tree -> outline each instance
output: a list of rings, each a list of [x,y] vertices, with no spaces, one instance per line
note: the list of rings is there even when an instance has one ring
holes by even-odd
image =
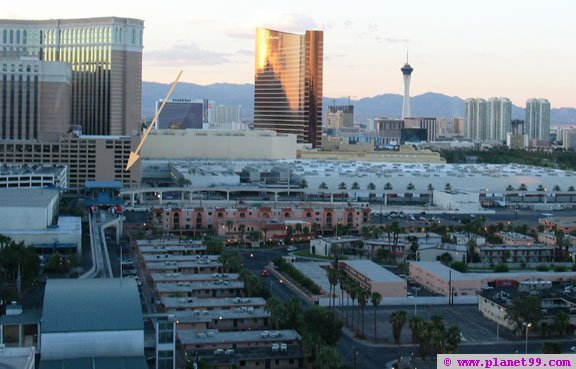
[[[353,330],[354,328],[354,301],[356,300],[358,289],[357,285],[355,283],[351,283],[349,286],[349,290],[348,291],[350,298],[352,301],[352,309],[351,313],[352,317],[351,320],[351,326]]]
[[[572,184],[568,189],[569,192],[575,192],[576,190],[574,186]]]
[[[323,189],[324,190],[328,189],[328,187],[326,183],[325,182],[321,182],[319,186],[319,189]]]
[[[411,182],[407,185],[407,190],[410,191],[414,190],[415,189],[415,185]]]
[[[525,328],[522,323],[527,322],[537,325],[542,318],[542,313],[539,299],[530,295],[526,296],[518,296],[512,299],[512,300],[508,306],[507,311],[506,319],[511,322],[517,335],[523,334]]]
[[[444,189],[446,191],[451,191],[452,189],[451,185],[449,184],[451,183],[446,183]]]
[[[411,331],[411,336],[412,342],[413,344],[417,344],[419,342],[421,333],[424,325],[424,322],[422,318],[418,316],[412,316],[409,321],[408,323]]]
[[[375,341],[377,338],[377,308],[380,304],[382,300],[382,297],[380,293],[376,292],[372,292],[370,299],[372,303],[374,310],[374,335]]]
[[[238,227],[238,230],[241,234],[241,244],[245,243],[244,242],[244,235],[246,230],[246,226],[244,224],[240,224]]]
[[[234,224],[232,220],[227,220],[226,223],[227,232],[228,234],[232,232],[231,231],[233,227]]]
[[[433,191],[434,189],[434,185],[433,187],[432,183],[429,183],[427,189],[429,191]]]
[[[392,247],[392,253],[391,257],[394,262],[396,261],[398,244],[399,242],[399,235],[402,231],[402,230],[398,222],[394,222],[386,226],[384,230],[387,234],[388,240],[388,244],[393,246]]]
[[[394,340],[396,344],[400,344],[400,341],[402,329],[405,324],[407,320],[407,312],[403,310],[399,311],[397,311],[391,314],[389,321],[392,325],[393,334]]]
[[[467,271],[467,265],[464,263],[460,261],[455,261],[450,264],[450,267],[455,270],[463,273]]]
[[[300,187],[305,189],[308,188],[308,184],[306,180],[304,179],[303,179],[300,184]]]
[[[514,187],[510,184],[508,186],[507,184],[506,190],[507,192],[511,192],[514,191]]]
[[[540,183],[537,187],[537,191],[539,192],[543,192],[547,189],[541,184]]]
[[[342,329],[342,323],[333,311],[324,307],[316,306],[312,306],[304,311],[303,316],[303,324],[305,331],[317,334],[325,343],[332,346],[336,344],[342,335],[341,327]]]
[[[359,184],[356,182],[355,181],[352,185],[351,189],[354,190],[359,190],[360,188]]]
[[[228,273],[239,273],[242,269],[242,260],[240,254],[235,250],[226,250],[220,254],[219,259],[220,263],[222,263],[222,268]]]
[[[389,182],[387,182],[384,186],[384,190],[387,191],[391,191],[393,188],[392,184]]]
[[[553,188],[554,193],[555,192],[559,192],[561,191],[561,187],[559,185],[555,185]]]
[[[336,285],[338,284],[339,274],[338,269],[334,268],[330,268],[328,271],[328,278],[330,286],[330,297],[332,305],[333,309],[335,305],[335,296]]]
[[[204,237],[204,242],[206,246],[206,252],[209,254],[213,255],[217,255],[221,254],[224,250],[224,245],[222,241],[209,237]]]
[[[319,347],[316,357],[315,363],[317,369],[340,369],[345,367],[344,361],[339,351],[334,347],[324,345]]]
[[[554,316],[553,325],[555,332],[558,336],[562,336],[565,335],[568,328],[570,324],[570,319],[569,315],[565,312],[561,311]]]
[[[525,192],[527,191],[527,187],[526,184],[522,183],[521,183],[518,189],[520,191]]]
[[[451,326],[446,332],[446,343],[445,347],[447,352],[444,353],[449,353],[451,354],[456,353],[459,343],[460,345],[461,339],[461,332],[459,327],[457,326]]]
[[[364,321],[365,323],[364,316],[365,309],[366,307],[368,302],[369,294],[365,289],[361,288],[360,287],[358,294],[358,301],[360,306],[361,312],[361,336],[364,337],[364,330],[365,326]]]
[[[269,317],[270,325],[277,330],[282,329],[287,326],[287,318],[288,312],[284,302],[274,297],[270,297],[266,302],[266,306],[265,308],[270,314],[270,319]]]
[[[347,186],[345,182],[341,182],[338,186],[338,189],[342,190],[347,189]]]
[[[367,189],[371,191],[375,190],[376,189],[376,185],[372,182],[371,182],[367,185]]]
[[[500,263],[496,265],[495,265],[493,269],[495,273],[504,273],[509,271],[509,268],[507,264],[505,263]]]
[[[453,258],[451,254],[447,252],[446,252],[442,254],[437,258],[442,264],[446,265],[450,265],[453,261]]]

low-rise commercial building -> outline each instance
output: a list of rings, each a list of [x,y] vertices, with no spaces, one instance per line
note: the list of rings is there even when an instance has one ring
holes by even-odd
[[[576,217],[567,217],[560,216],[556,217],[547,217],[538,219],[539,224],[544,225],[547,230],[555,229],[558,230],[562,230],[565,234],[569,234],[576,231]]]
[[[502,243],[506,245],[519,245],[530,246],[535,244],[536,240],[532,237],[520,233],[514,232],[497,232],[495,235],[502,239]]]
[[[483,246],[479,248],[479,255],[481,263],[489,265],[494,265],[500,263],[528,264],[531,263],[548,263],[554,261],[554,246],[539,244],[528,245],[514,244],[508,244],[506,245],[497,245]]]
[[[211,274],[219,272],[223,265],[219,262],[210,260],[202,260],[182,262],[166,260],[159,262],[151,262],[145,263],[145,273],[147,276],[153,273],[173,273],[196,274]]]
[[[468,246],[461,244],[454,244],[440,243],[442,244],[420,246],[416,252],[416,261],[438,261],[441,256],[445,254],[449,254],[452,260],[465,263],[467,260]]]
[[[7,306],[5,315],[0,316],[0,346],[21,348],[23,347],[32,348],[38,351],[39,345],[38,341],[40,329],[40,322],[42,314],[41,310],[23,310],[21,305],[13,303]]]
[[[178,338],[190,359],[197,357],[216,367],[229,367],[233,366],[254,369],[259,367],[283,369],[289,369],[304,368],[306,364],[305,356],[300,344],[300,336],[295,330],[264,331],[222,332],[216,330],[196,331],[190,330],[188,331],[178,331]]]
[[[538,242],[548,245],[553,246],[558,246],[559,237],[556,232],[548,232],[544,231],[538,233]],[[565,234],[560,238],[571,246],[576,246],[576,237],[569,234]]]
[[[448,234],[452,242],[456,244],[463,245],[468,245],[471,240],[475,241],[476,246],[481,246],[485,245],[486,241],[485,237],[484,237],[480,235],[464,233],[457,232],[453,232]]]
[[[336,237],[318,238],[310,240],[310,252],[312,255],[323,256],[329,256],[333,255],[335,249],[337,249],[338,254],[357,254],[362,248],[362,239],[357,237],[351,237],[347,236],[345,237]]]
[[[566,281],[576,278],[576,272],[539,272],[531,270],[501,273],[483,272],[474,272],[462,273],[450,268],[439,262],[423,262],[411,261],[409,265],[409,272],[412,280],[443,296],[449,296],[451,288],[453,296],[474,295],[481,290],[482,286],[486,286],[497,281],[514,281],[518,282],[529,281]]]
[[[221,298],[238,297],[242,295],[245,287],[243,281],[214,280],[216,281],[194,282],[184,282],[184,281],[172,283],[157,283],[154,287],[156,296],[159,298],[168,297],[187,297],[210,298]]]
[[[348,276],[359,284],[363,288],[371,293],[375,292],[379,293],[383,297],[407,297],[407,284],[405,280],[370,260],[344,260],[339,262],[339,268]]]
[[[27,347],[25,348],[5,348],[0,351],[0,367],[15,369],[36,369],[36,364],[35,360],[36,352],[33,347]]]
[[[154,284],[167,283],[188,282],[192,283],[203,282],[217,281],[221,280],[226,281],[233,281],[238,280],[240,274],[236,273],[224,273],[202,274],[186,274],[179,272],[169,272],[167,273],[151,273],[149,277]]]
[[[148,239],[146,240],[135,240],[136,253],[143,255],[151,255],[162,254],[176,255],[199,254],[204,254],[207,248],[202,241],[192,240],[166,239]]]
[[[380,250],[384,251],[390,255],[391,260],[396,260],[394,261],[400,262],[405,260],[410,249],[411,242],[402,237],[402,239],[398,238],[395,242],[394,237],[389,238],[383,237],[384,238],[365,240],[364,239],[362,247],[363,251],[363,254],[372,258],[377,255]]]
[[[178,330],[200,330],[217,329],[220,331],[239,331],[264,329],[268,326],[268,322],[270,317],[270,312],[265,309],[260,308],[244,307],[245,306],[227,310],[213,310],[177,311],[175,314]]]
[[[182,297],[165,297],[158,301],[159,306],[169,312],[199,310],[222,310],[233,309],[239,307],[265,308],[267,302],[262,298],[258,297],[246,298],[242,298],[238,297],[234,298],[204,298]]]

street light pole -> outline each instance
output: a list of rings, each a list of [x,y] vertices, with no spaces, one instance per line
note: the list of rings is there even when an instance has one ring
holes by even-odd
[[[523,325],[526,329],[525,346],[525,354],[527,354],[528,348],[528,335],[529,329],[532,325],[532,323],[530,323],[524,322]]]
[[[414,316],[417,316],[417,293],[420,288],[421,287],[415,287],[414,290],[415,294],[414,301]]]

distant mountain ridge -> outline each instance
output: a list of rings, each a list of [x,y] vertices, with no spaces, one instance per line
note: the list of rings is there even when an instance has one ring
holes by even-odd
[[[195,99],[206,98],[214,101],[219,105],[242,105],[241,114],[242,118],[253,119],[253,106],[254,84],[238,84],[220,83],[203,86],[191,83],[179,83],[171,97],[176,98],[188,98]],[[437,93],[429,92],[411,98],[412,116],[441,117],[451,119],[455,117],[462,117],[464,113],[464,99]],[[396,94],[383,94],[372,97],[349,101],[354,105],[355,121],[362,122],[369,118],[382,117],[397,118],[401,117],[402,101],[402,95]],[[144,81],[142,91],[142,115],[151,118],[154,113],[155,101],[164,97],[170,85]],[[576,123],[576,108],[551,108],[551,122],[561,124]],[[336,103],[336,105],[348,104],[348,98],[334,98],[324,97],[323,101],[324,107]],[[512,104],[512,119],[525,119],[525,109]]]

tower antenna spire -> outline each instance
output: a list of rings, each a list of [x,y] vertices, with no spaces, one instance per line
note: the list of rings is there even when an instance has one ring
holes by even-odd
[[[409,50],[407,46],[406,51],[406,62],[408,65],[409,61]]]

